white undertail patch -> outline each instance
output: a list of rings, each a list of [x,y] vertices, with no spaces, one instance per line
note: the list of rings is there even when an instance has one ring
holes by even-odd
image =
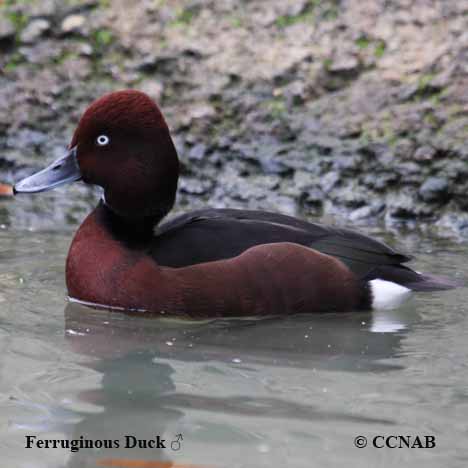
[[[411,290],[410,289],[396,283],[379,279],[374,279],[369,282],[372,295],[372,309],[392,309],[398,307],[408,300],[411,294]]]

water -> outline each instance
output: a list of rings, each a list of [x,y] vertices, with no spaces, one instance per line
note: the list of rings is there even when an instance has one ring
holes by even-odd
[[[38,232],[6,227],[0,230],[0,466],[37,468],[114,466],[131,467],[325,467],[330,466],[415,467],[468,466],[468,345],[467,288],[441,294],[420,295],[402,308],[393,312],[290,317],[282,319],[183,322],[153,319],[96,311],[65,302],[64,262],[73,229],[58,230],[45,222]],[[399,239],[398,246],[417,255],[416,269],[468,277],[467,245],[445,240],[430,240],[413,234]],[[81,439],[119,441],[120,447],[97,449],[25,448],[27,435],[60,440]],[[377,435],[435,436],[436,448],[373,448],[371,441]],[[126,434],[140,439],[165,438],[166,448],[124,449]],[[353,442],[359,434],[369,438],[369,447],[358,449]]]

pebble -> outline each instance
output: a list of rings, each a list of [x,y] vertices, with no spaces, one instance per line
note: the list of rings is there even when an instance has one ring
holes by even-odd
[[[51,26],[49,21],[44,19],[35,19],[30,22],[20,34],[20,38],[21,42],[26,43],[33,43],[50,30],[50,26]]]
[[[65,34],[81,32],[81,30],[87,19],[82,15],[73,14],[75,15],[70,15],[65,18],[64,19],[61,24],[61,31]]]
[[[448,191],[449,187],[448,182],[445,178],[441,177],[429,177],[423,184],[420,188],[419,193],[420,197],[425,201],[430,202],[445,201],[448,195]]]
[[[0,41],[11,40],[13,40],[16,32],[14,27],[12,23],[6,18],[0,17]]]

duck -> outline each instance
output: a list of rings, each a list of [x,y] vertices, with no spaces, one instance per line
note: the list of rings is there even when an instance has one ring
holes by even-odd
[[[69,183],[78,181],[102,187],[102,196],[96,207],[85,219],[75,234],[70,246],[66,262],[66,283],[69,300],[97,308],[177,317],[206,318],[284,315],[305,313],[348,312],[397,307],[414,291],[434,291],[451,289],[457,285],[451,280],[417,272],[406,265],[410,257],[373,238],[348,229],[318,224],[283,214],[256,210],[203,208],[163,221],[174,206],[179,176],[179,159],[165,119],[157,104],[141,91],[131,89],[112,92],[92,102],[82,115],[64,155],[44,169],[16,183],[13,188],[14,195],[42,192]]]

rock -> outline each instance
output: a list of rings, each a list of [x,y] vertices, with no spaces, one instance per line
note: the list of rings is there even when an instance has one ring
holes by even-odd
[[[66,34],[75,33],[82,33],[82,28],[86,22],[86,18],[82,15],[75,14],[67,16],[62,22],[61,25],[61,29],[62,33]]]
[[[407,192],[388,193],[386,201],[387,209],[386,216],[390,222],[392,218],[396,218],[400,220],[413,220],[423,218],[430,218],[434,216],[433,208],[423,203],[419,203]]]
[[[395,172],[388,171],[375,174],[371,172],[363,176],[363,184],[379,192],[383,191],[389,188],[397,183],[399,179],[399,175],[394,173]]]
[[[196,178],[182,178],[179,185],[179,189],[182,193],[186,193],[199,196],[203,195],[207,193],[211,190],[213,186],[213,182],[209,180],[205,179],[204,180],[200,180]]]
[[[14,26],[9,19],[0,16],[0,44],[5,43],[13,43],[15,36],[16,32]]]
[[[297,80],[290,83],[284,88],[282,92],[287,100],[289,106],[302,104],[304,102],[306,93],[305,92],[305,82]]]
[[[188,155],[189,159],[198,161],[202,160],[205,156],[207,147],[206,146],[206,145],[202,143],[199,143],[192,147],[188,153]]]
[[[419,189],[419,194],[422,199],[427,202],[443,202],[447,200],[449,195],[449,185],[447,179],[443,177],[429,177]]]
[[[197,120],[208,119],[216,115],[216,110],[212,106],[207,103],[195,103],[187,108],[183,121],[184,125],[190,125],[193,121]]]
[[[324,198],[325,198],[323,193],[321,189],[317,187],[311,187],[302,193],[300,197],[300,202],[308,206],[312,206],[317,208],[322,207]]]
[[[349,218],[352,221],[358,221],[370,218],[374,218],[381,214],[385,208],[385,204],[382,202],[376,202],[370,205],[366,205],[356,209],[350,213]]]
[[[85,57],[91,57],[93,54],[93,48],[90,44],[86,43],[81,43],[78,49],[79,53],[79,54]]]
[[[415,151],[413,156],[414,160],[423,162],[427,161],[431,161],[435,156],[437,152],[435,148],[427,145],[425,145],[420,147]]]
[[[147,54],[141,59],[138,62],[135,66],[136,70],[146,73],[151,73],[156,72],[164,74],[169,74],[174,72],[177,68],[177,61],[176,57],[170,55],[166,55],[156,54],[152,52]]]
[[[370,195],[368,191],[353,180],[347,184],[341,187],[334,189],[331,194],[331,197],[338,205],[353,209],[359,208],[366,205],[368,203]]]
[[[276,174],[284,176],[288,175],[293,173],[293,169],[285,165],[280,159],[271,157],[263,157],[259,159],[262,170],[265,174]]]
[[[332,171],[333,172],[329,172],[320,180],[320,184],[322,189],[325,194],[327,194],[337,185],[340,180],[340,176],[338,172]]]
[[[153,79],[148,79],[141,82],[139,86],[140,90],[148,94],[151,98],[157,102],[160,102],[164,91],[164,87],[162,83]]]
[[[32,18],[51,18],[58,14],[59,7],[59,3],[55,0],[41,0],[39,1],[28,2],[28,16]]]
[[[51,62],[59,59],[63,51],[59,44],[55,41],[47,39],[43,39],[21,47],[18,50],[22,57],[30,64],[35,64],[39,65],[45,63]]]
[[[51,26],[49,21],[45,19],[35,19],[30,22],[24,29],[20,34],[20,38],[21,42],[29,44],[29,43],[33,43],[36,41],[47,32],[49,31]]]
[[[92,71],[92,67],[90,61],[82,57],[76,58],[71,57],[64,61],[61,65],[61,69],[63,70],[63,74],[68,77],[69,80],[78,79],[83,79],[87,78],[91,75]]]
[[[359,64],[358,60],[355,56],[349,55],[343,55],[339,55],[334,58],[332,62],[328,68],[328,71],[332,73],[342,73],[346,74],[350,73],[354,71],[358,68]]]

